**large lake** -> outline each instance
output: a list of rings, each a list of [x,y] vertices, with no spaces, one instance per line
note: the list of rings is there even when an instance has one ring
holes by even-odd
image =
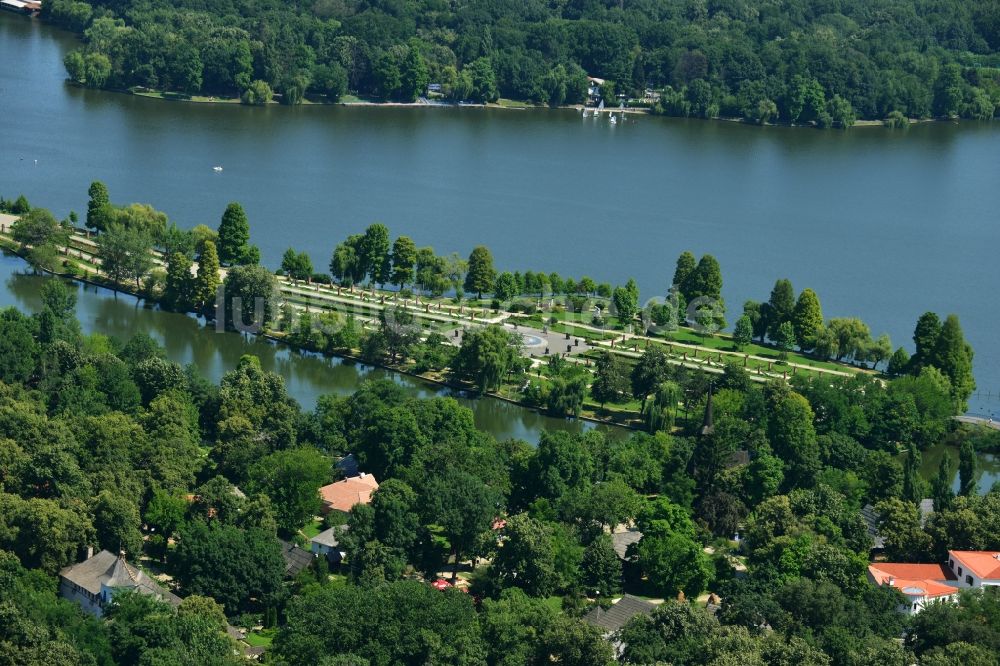
[[[309,250],[317,267],[325,267],[335,242],[376,220],[442,252],[467,253],[474,244],[488,244],[501,268],[543,270],[619,283],[635,276],[646,298],[664,292],[680,250],[714,253],[722,263],[731,322],[746,298],[765,299],[776,277],[819,292],[826,316],[858,316],[907,347],[915,320],[924,310],[958,314],[976,351],[975,366],[980,393],[969,406],[972,412],[989,415],[1000,412],[1000,360],[997,286],[1000,282],[1000,125],[932,123],[894,132],[878,128],[855,128],[847,132],[753,127],[731,123],[639,117],[614,126],[567,111],[516,111],[444,108],[244,107],[171,103],[66,86],[61,56],[75,43],[70,36],[25,18],[0,14],[0,192],[9,197],[21,192],[60,215],[85,210],[87,186],[95,178],[107,182],[115,202],[149,201],[183,226],[205,223],[216,226],[227,201],[242,201],[250,216],[253,238],[273,266],[287,246]]]

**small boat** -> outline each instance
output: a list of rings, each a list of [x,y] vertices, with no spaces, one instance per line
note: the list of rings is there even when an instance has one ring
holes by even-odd
[[[221,172],[223,171],[223,167],[221,166],[214,166],[213,169],[213,171],[217,172]]]
[[[617,124],[617,120],[613,115],[609,115],[610,124],[614,125]]]

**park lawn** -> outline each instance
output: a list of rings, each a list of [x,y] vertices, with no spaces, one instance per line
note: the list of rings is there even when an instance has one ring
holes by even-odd
[[[780,352],[775,348],[754,343],[748,345],[739,351],[735,350],[731,337],[727,335],[717,335],[706,337],[688,328],[681,328],[663,336],[665,340],[677,342],[740,355],[745,354],[767,358],[777,362]],[[864,370],[853,366],[814,358],[791,350],[788,354],[789,362],[823,369],[850,372],[859,372]]]

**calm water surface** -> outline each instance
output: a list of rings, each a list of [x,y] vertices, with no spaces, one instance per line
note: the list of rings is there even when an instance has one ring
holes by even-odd
[[[715,253],[722,265],[731,321],[746,298],[765,299],[776,277],[790,277],[797,289],[812,287],[820,294],[826,316],[861,316],[873,330],[909,347],[914,320],[925,310],[958,314],[976,351],[975,365],[980,392],[969,411],[1000,416],[1000,350],[997,345],[1000,232],[1000,125],[932,123],[896,133],[872,127],[830,132],[644,117],[613,126],[566,111],[304,107],[251,108],[171,103],[66,86],[61,58],[73,38],[21,17],[0,14],[0,192],[9,197],[21,192],[60,214],[85,210],[87,185],[96,178],[107,182],[115,202],[150,201],[181,225],[216,224],[227,202],[242,201],[250,216],[253,238],[273,267],[286,247],[309,250],[318,269],[326,266],[335,242],[377,220],[444,253],[488,244],[501,268],[543,270],[619,283],[635,276],[646,297],[664,292],[680,250]]]

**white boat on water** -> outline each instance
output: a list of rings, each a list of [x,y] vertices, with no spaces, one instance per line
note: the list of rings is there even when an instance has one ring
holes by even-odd
[[[221,166],[214,166],[213,169],[213,171],[217,172],[221,172],[223,171],[223,167]]]
[[[617,124],[617,119],[612,115],[609,116],[610,124],[614,125]]]

